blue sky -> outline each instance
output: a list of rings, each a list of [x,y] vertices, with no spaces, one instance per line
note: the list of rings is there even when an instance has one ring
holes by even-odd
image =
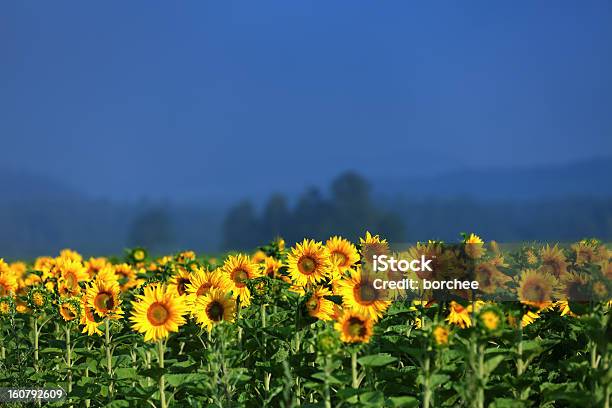
[[[515,167],[550,164],[612,154],[612,3],[607,1],[441,2],[290,2],[286,1],[102,2],[16,2],[0,4],[0,110],[0,132],[4,166],[47,174],[95,196],[130,198],[146,194],[175,197],[254,194],[322,182],[351,167],[376,180],[389,174],[413,175],[465,167]]]

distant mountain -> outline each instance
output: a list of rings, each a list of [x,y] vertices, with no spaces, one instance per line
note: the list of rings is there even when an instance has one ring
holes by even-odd
[[[572,163],[524,168],[464,169],[430,177],[399,177],[383,180],[371,180],[376,194],[391,197],[399,196],[416,199],[428,198],[467,197],[479,200],[530,200],[551,199],[570,196],[597,198],[612,197],[612,158],[599,158]]]
[[[78,198],[83,198],[83,195],[71,187],[50,177],[44,176],[44,169],[41,169],[41,173],[37,174],[5,167],[0,167],[0,194],[4,202],[61,201],[65,200],[69,201]]]

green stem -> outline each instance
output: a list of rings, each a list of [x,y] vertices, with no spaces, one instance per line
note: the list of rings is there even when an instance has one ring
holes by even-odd
[[[241,305],[240,296],[238,296],[236,300],[236,320],[237,324],[240,320],[241,314]],[[243,334],[242,332],[242,328],[238,323],[238,343],[241,350],[242,348],[242,338]]]
[[[87,348],[89,352],[91,352],[92,344],[91,346],[91,342],[88,338],[87,343]],[[89,408],[91,404],[91,400],[90,399],[86,399],[85,402],[85,406],[88,408]],[[85,371],[85,376],[86,378],[89,377],[89,368],[90,367],[86,366]],[[86,384],[89,384],[88,380],[87,379]]]
[[[34,317],[34,326],[33,330],[34,334],[34,367],[36,371],[38,371],[39,353],[39,338],[38,321],[38,317]]]
[[[330,359],[327,355],[325,358],[325,370],[326,378],[324,386],[324,388],[325,408],[332,408],[331,401],[331,396],[329,382],[329,377],[331,376],[332,368]]]
[[[68,372],[67,377],[67,392],[69,395],[72,391],[72,360],[71,339],[70,326],[66,325],[65,329],[66,349],[66,360]]]
[[[359,385],[357,366],[357,352],[358,351],[354,350],[351,353],[351,362],[352,382],[352,388],[356,389]]]
[[[105,328],[105,347],[106,355],[107,371],[109,378],[109,396],[113,396],[113,391],[112,368],[112,352],[111,347],[110,324],[110,319],[106,317]]]
[[[164,345],[162,340],[159,340],[157,344],[159,366],[162,370],[162,374],[160,375],[159,382],[160,403],[161,408],[167,408],[167,405],[165,393],[165,378],[163,374],[164,364]]]
[[[604,386],[604,408],[610,408],[610,401],[611,397],[610,392],[610,382],[608,381],[607,380]],[[606,349],[605,353],[603,365],[604,363],[604,368],[608,374],[610,369],[609,364],[609,354]]]
[[[484,388],[484,384],[485,380],[484,375],[484,352],[485,347],[481,344],[478,348],[478,384],[477,403],[478,408],[484,408],[485,401]]]
[[[266,328],[267,325],[266,306],[263,302],[260,308],[262,328]],[[270,388],[271,374],[272,373],[266,373],[265,372],[263,382],[264,380],[264,389],[266,393],[266,396],[269,395]],[[266,348],[266,338],[265,333],[263,333],[264,335],[262,341],[264,348],[265,350]]]
[[[426,352],[426,356],[424,362],[424,385],[423,408],[429,408],[431,402],[432,392],[430,384],[431,364],[430,356],[428,352]]]
[[[264,304],[262,304],[260,308],[262,325],[263,328],[266,328],[267,321],[266,310],[266,305]]]
[[[146,364],[146,368],[149,369],[151,368],[151,353],[149,349],[147,349],[145,354]],[[151,386],[151,378],[149,377],[147,377],[147,386]]]

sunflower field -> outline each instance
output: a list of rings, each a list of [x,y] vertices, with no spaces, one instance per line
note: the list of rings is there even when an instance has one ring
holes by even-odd
[[[388,242],[367,232],[356,244],[337,236],[323,242],[306,239],[291,246],[279,238],[251,253],[230,253],[217,257],[187,252],[152,258],[144,248],[134,248],[117,257],[87,258],[66,248],[56,257],[40,257],[29,263],[0,261],[0,388],[62,388],[67,393],[65,400],[31,405],[83,407],[369,407],[609,407],[612,377],[610,341],[611,337],[612,251],[594,238],[566,246],[550,244],[524,244],[507,251],[493,241],[485,243],[476,235],[466,235],[456,242],[456,257],[473,261],[484,290],[495,282],[514,294],[514,301],[450,298],[442,300],[391,299],[366,290],[370,284],[361,263],[367,248],[386,249]],[[448,244],[432,241],[404,249],[412,257],[434,253]],[[590,298],[573,301],[571,294],[588,287]],[[7,406],[27,406],[15,401]]]

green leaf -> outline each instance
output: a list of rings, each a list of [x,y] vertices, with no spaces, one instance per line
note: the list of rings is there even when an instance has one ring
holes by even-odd
[[[166,370],[158,367],[156,368],[152,368],[141,370],[141,375],[158,380],[161,376],[162,375],[166,373]]]
[[[383,406],[384,402],[384,394],[380,391],[373,391],[371,392],[365,392],[359,396],[359,400],[362,404],[373,406],[377,408]]]
[[[185,384],[193,382],[201,381],[205,381],[207,377],[202,374],[196,373],[191,374],[168,374],[164,376],[169,385],[176,387]]]
[[[392,356],[388,354],[376,354],[374,355],[370,355],[359,358],[358,361],[361,365],[366,366],[375,367],[379,367],[387,365],[397,361],[397,358]]]
[[[523,408],[527,406],[525,402],[513,399],[505,398],[496,398],[489,406],[489,408]]]
[[[430,377],[430,385],[433,387],[446,383],[450,378],[450,376],[449,375],[441,374],[435,374]]]
[[[497,366],[506,358],[502,355],[498,355],[485,361],[484,366],[484,372],[487,376],[494,371]]]
[[[415,407],[415,408],[419,406],[419,400],[416,398],[412,396],[401,396],[397,397],[393,397],[389,398],[389,401],[391,405],[391,407],[396,408],[410,408]]]
[[[117,368],[115,371],[116,378],[119,380],[124,379],[132,379],[136,377],[137,377],[137,373],[136,369],[130,367],[128,368],[121,367],[123,368]]]
[[[333,376],[323,373],[325,372],[320,372],[312,375],[313,378],[317,379],[332,385],[339,385],[344,383]]]

